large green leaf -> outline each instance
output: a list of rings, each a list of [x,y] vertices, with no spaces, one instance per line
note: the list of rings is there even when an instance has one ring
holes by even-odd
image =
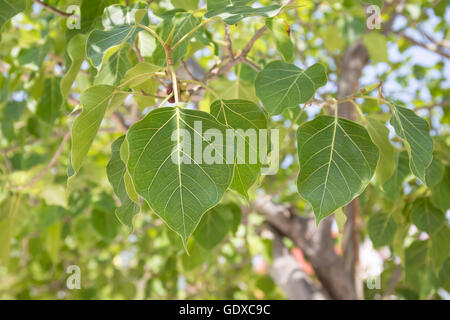
[[[71,61],[70,66],[61,80],[60,84],[61,94],[63,98],[66,98],[78,73],[83,62],[85,58],[86,36],[82,34],[78,34],[72,38],[69,42],[67,46],[67,53]]]
[[[230,25],[235,24],[245,18],[256,15],[266,17],[271,17],[277,14],[280,9],[280,5],[274,5],[266,7],[254,8],[246,5],[254,1],[242,0],[230,0],[226,1],[218,0],[207,0],[207,6],[208,10],[206,14],[205,13],[205,18],[210,18],[216,16],[221,17],[226,23]]]
[[[108,178],[115,192],[121,203],[120,207],[116,209],[115,213],[121,223],[125,225],[133,231],[133,218],[139,211],[139,203],[134,202],[128,195],[125,181],[126,167],[121,158],[121,147],[125,139],[125,136],[121,136],[112,143],[111,148],[111,158],[106,168]]]
[[[233,214],[228,206],[219,204],[215,207],[206,213],[202,218],[198,226],[193,235],[193,236],[200,246],[202,246],[204,249],[211,250],[216,247],[219,243],[223,241],[227,234],[231,230],[233,223]]]
[[[48,123],[52,123],[61,113],[61,107],[63,100],[60,89],[60,82],[61,78],[55,77],[50,77],[45,80],[44,89],[45,94],[43,94],[39,100],[36,111],[36,114],[43,120]]]
[[[433,141],[429,133],[429,126],[427,121],[416,115],[413,111],[403,107],[395,106],[392,111],[393,113],[391,123],[397,134],[404,142],[409,155],[410,165],[411,171],[423,182],[425,182],[425,173],[427,168],[432,162]]]
[[[377,166],[376,173],[378,183],[382,185],[391,177],[394,171],[395,167],[394,148],[389,139],[389,131],[383,122],[373,117],[368,116],[366,119],[366,127],[370,136],[372,140],[378,148],[380,152],[380,159]]]
[[[440,228],[444,225],[446,221],[444,213],[438,209],[434,207],[428,198],[420,198],[414,201],[413,206],[411,210],[411,220],[419,229],[431,234]]]
[[[261,100],[268,113],[273,115],[281,113],[284,109],[297,106],[302,103],[306,103],[311,99],[318,88],[325,85],[327,82],[326,68],[321,64],[316,64],[310,67],[306,70],[302,70],[294,65],[279,61],[274,61],[266,66],[257,76],[255,84],[256,94]]]
[[[99,128],[108,107],[113,108],[122,102],[128,93],[118,91],[115,87],[107,85],[92,86],[81,95],[80,100],[83,110],[80,115],[76,118],[72,127],[71,167],[69,169],[69,176],[71,177],[75,175],[79,170],[85,157],[86,156]]]
[[[244,100],[218,100],[213,103],[210,110],[211,114],[221,123],[235,130],[236,139],[242,142],[243,150],[246,154],[242,155],[237,154],[234,176],[230,188],[238,192],[248,198],[248,190],[255,182],[260,174],[261,166],[261,162],[258,157],[259,130],[263,129],[267,129],[267,120],[263,111],[253,102]],[[252,141],[246,136],[247,132],[250,136],[253,132],[256,140]],[[256,161],[250,161],[250,153],[254,155]]]
[[[382,213],[383,214],[376,214],[371,216],[368,223],[368,231],[370,238],[372,241],[374,246],[377,247],[388,245],[393,241],[397,227],[397,225],[390,215]]]
[[[441,181],[445,172],[445,167],[443,163],[439,160],[435,158],[434,157],[429,167],[427,168],[426,173],[425,179],[426,181],[426,185],[430,188],[431,188]]]
[[[1,31],[1,27],[10,19],[19,13],[25,10],[26,4],[26,0],[0,0],[0,31]],[[1,33],[0,34],[0,41],[1,39]]]
[[[126,45],[120,49],[113,54],[103,63],[94,83],[96,85],[102,84],[111,85],[118,85],[124,77],[126,72],[131,66],[131,62],[128,55],[130,48]]]
[[[185,246],[187,241],[199,222],[204,213],[218,203],[231,182],[233,174],[233,164],[227,164],[225,157],[228,149],[224,151],[224,144],[216,135],[225,137],[226,127],[222,125],[209,114],[201,111],[181,109],[177,107],[166,107],[153,110],[142,120],[134,124],[127,133],[127,139],[129,150],[127,166],[136,190],[149,204],[156,214],[162,218],[170,228],[180,235]],[[215,153],[215,158],[209,165],[202,155]],[[209,136],[203,133],[209,129],[215,129],[216,134]],[[192,145],[196,146],[192,155]]]
[[[137,5],[129,8],[117,5],[106,8],[103,18],[103,25],[106,30],[95,30],[90,33],[86,45],[86,52],[87,56],[91,61],[95,68],[99,68],[107,51],[111,48],[127,43],[132,44],[138,32],[144,30],[136,25],[140,23],[145,23],[148,19],[147,15],[142,14],[146,12]]]
[[[298,151],[300,168],[297,184],[299,193],[312,205],[316,218],[317,223],[337,209],[347,204],[364,190],[370,181],[375,171],[379,156],[378,150],[371,140],[365,128],[349,120],[327,116],[320,116],[313,120],[302,124],[299,128],[297,134]]]
[[[407,151],[403,151],[399,153],[395,153],[395,169],[393,175],[383,184],[383,188],[384,195],[392,201],[394,201],[399,197],[400,193],[403,188],[403,184],[410,174],[409,164],[409,160]]]

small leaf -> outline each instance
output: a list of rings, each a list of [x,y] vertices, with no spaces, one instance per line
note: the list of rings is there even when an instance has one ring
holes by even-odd
[[[347,204],[364,190],[373,176],[379,156],[378,150],[371,140],[365,128],[349,120],[327,116],[320,116],[313,120],[302,124],[297,131],[297,136],[300,171],[297,182],[298,190],[302,197],[308,201],[313,207],[317,223],[324,218],[339,208]]]
[[[370,136],[372,140],[378,148],[380,152],[380,158],[377,166],[376,173],[378,183],[382,185],[391,177],[394,171],[395,167],[394,148],[389,139],[389,132],[388,128],[384,124],[384,123],[372,117],[368,116],[366,119],[366,127]]]
[[[161,67],[145,62],[140,62],[126,72],[125,76],[122,81],[121,86],[126,86],[132,88],[138,86],[146,81],[156,74],[155,73],[161,70]]]
[[[198,226],[193,235],[198,244],[207,250],[211,250],[215,248],[219,243],[223,241],[228,233],[231,229],[233,222],[233,214],[229,208],[225,205],[220,205],[220,204],[204,214]]]
[[[121,136],[112,143],[111,148],[111,158],[106,167],[108,179],[121,203],[120,207],[116,209],[115,213],[120,222],[125,225],[131,230],[133,230],[133,218],[139,211],[139,202],[134,202],[128,195],[125,181],[126,167],[120,156],[122,143],[124,142],[126,136]]]
[[[246,5],[253,1],[241,0],[231,0],[227,1],[217,0],[207,0],[207,6],[208,10],[206,14],[205,13],[205,18],[210,18],[215,16],[219,16],[223,19],[225,23],[231,25],[235,24],[245,18],[256,15],[266,17],[271,17],[277,14],[280,9],[280,5],[274,5],[266,7],[254,8]]]
[[[85,58],[86,36],[81,34],[78,34],[72,38],[69,42],[67,46],[67,53],[71,60],[70,66],[61,80],[60,85],[61,94],[64,99],[68,96],[69,92],[76,77]]]
[[[411,211],[411,220],[419,229],[431,234],[433,233],[445,224],[446,220],[443,212],[433,206],[428,198],[419,198],[414,201]]]
[[[445,167],[441,161],[435,158],[434,157],[430,165],[426,170],[425,182],[428,187],[431,188],[441,181],[443,177],[445,171]]]
[[[393,117],[392,115],[391,123],[397,134],[403,141],[408,152],[410,162],[409,162],[411,170],[422,182],[425,182],[425,173],[427,168],[432,162],[433,141],[429,133],[429,126],[427,121],[416,115],[413,111],[403,107],[395,106],[393,109]]]
[[[447,166],[443,177],[439,183],[432,187],[431,192],[431,202],[438,208],[445,212],[450,208],[450,168]]]
[[[368,223],[368,232],[371,239],[375,247],[379,247],[391,244],[394,238],[397,229],[397,225],[391,216],[383,213],[379,214],[372,215]]]
[[[129,50],[129,46],[125,45],[109,57],[102,65],[100,70],[95,79],[94,84],[95,85],[103,84],[108,85],[118,85],[124,77],[126,72],[131,66],[131,62],[128,56]]]
[[[170,228],[180,235],[186,248],[187,241],[199,222],[204,213],[218,203],[231,182],[233,174],[233,164],[229,164],[225,158],[224,142],[219,140],[218,136],[225,137],[226,127],[217,122],[210,114],[196,110],[180,109],[176,107],[165,107],[153,110],[142,120],[134,124],[127,133],[129,152],[127,165],[137,193],[145,199],[156,214],[161,217]],[[216,155],[211,159],[203,159],[204,154],[208,154],[208,150]],[[210,137],[202,133],[209,129],[213,129]],[[194,144],[194,154],[191,153],[191,144]]]
[[[217,100],[211,106],[211,114],[221,123],[234,130],[238,144],[243,143],[244,148],[238,150],[233,179],[230,188],[240,193],[248,199],[248,190],[256,181],[260,175],[261,165],[261,161],[259,160],[258,145],[260,139],[259,134],[259,130],[263,129],[267,129],[267,120],[263,111],[254,103],[250,101],[240,100]],[[244,151],[243,156],[238,152]],[[254,156],[253,162],[250,155]]]
[[[384,183],[382,187],[385,196],[389,198],[391,201],[395,201],[399,197],[400,193],[403,188],[404,183],[410,174],[408,153],[405,150],[399,153],[395,153],[395,169],[393,175]]]
[[[271,31],[274,37],[278,51],[280,52],[284,59],[288,63],[292,62],[294,58],[295,48],[289,34],[289,27],[286,22],[281,19],[277,19],[273,18],[266,21],[266,24]]]
[[[286,108],[295,107],[300,104],[308,102],[314,95],[316,90],[320,87],[324,86],[327,82],[326,68],[321,64],[316,64],[310,67],[306,70],[301,69],[292,64],[288,64],[280,61],[274,61],[266,66],[257,76],[255,84],[256,94],[263,104],[268,113],[272,115],[279,114]]]

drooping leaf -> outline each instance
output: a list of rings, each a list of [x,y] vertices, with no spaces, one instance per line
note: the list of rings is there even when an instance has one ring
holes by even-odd
[[[280,5],[274,5],[265,7],[255,8],[247,5],[253,1],[241,0],[231,0],[227,1],[217,0],[207,0],[207,7],[208,11],[205,15],[205,18],[210,18],[215,16],[219,16],[223,19],[225,23],[231,25],[235,24],[245,18],[248,17],[258,15],[256,16],[271,17],[277,14],[280,9]]]
[[[433,233],[444,225],[446,221],[444,213],[438,209],[434,207],[428,198],[419,198],[414,201],[413,206],[411,210],[411,220],[419,229],[431,234]]]
[[[202,247],[207,250],[211,250],[215,248],[219,243],[223,241],[225,237],[231,229],[233,222],[233,214],[228,206],[219,204],[205,214],[203,216],[200,222],[193,235],[194,238],[198,243]]]
[[[37,106],[36,113],[41,119],[50,124],[61,114],[61,106],[63,102],[60,89],[60,78],[56,77],[50,77],[45,80],[44,91],[45,89],[45,94],[42,95],[39,101]]]
[[[450,208],[450,168],[447,166],[443,177],[439,183],[432,187],[431,192],[431,202],[438,208],[445,212]]]
[[[10,19],[19,13],[25,10],[26,6],[26,0],[0,0],[0,31],[3,24],[4,24]],[[1,32],[0,34],[0,41],[1,39]]]
[[[129,50],[129,46],[125,45],[113,54],[103,63],[99,72],[94,82],[95,85],[103,84],[108,85],[118,85],[124,77],[126,72],[131,66],[131,62],[128,56]]]
[[[131,87],[132,88],[137,86],[143,83],[155,75],[155,73],[161,70],[161,67],[145,62],[140,62],[126,72],[125,76],[122,81],[121,86]]]
[[[366,119],[366,127],[370,136],[372,140],[378,148],[380,152],[380,158],[377,166],[376,173],[378,183],[382,185],[391,177],[394,171],[395,167],[394,148],[389,139],[389,131],[387,127],[379,120],[373,117],[367,116]]]
[[[383,189],[384,195],[392,201],[394,201],[399,197],[400,193],[403,188],[403,184],[410,174],[408,153],[405,150],[399,153],[395,153],[395,169],[393,174],[383,185]]]
[[[289,27],[286,22],[280,19],[273,18],[266,21],[266,24],[271,31],[274,37],[277,48],[280,53],[283,57],[285,61],[289,63],[293,61],[294,56],[295,52],[295,48],[289,34]]]
[[[70,66],[61,80],[60,85],[61,94],[63,98],[66,98],[78,73],[83,62],[85,58],[86,36],[81,34],[78,34],[72,38],[69,42],[67,46],[67,53],[71,61]]]
[[[300,171],[297,183],[299,194],[312,205],[316,218],[317,223],[337,209],[347,204],[364,190],[373,176],[379,156],[378,150],[371,140],[365,128],[349,120],[327,116],[320,116],[313,120],[302,124],[297,131],[297,137]]]
[[[217,122],[210,114],[201,111],[182,109],[175,107],[166,107],[153,110],[142,120],[134,124],[127,133],[129,152],[127,165],[137,193],[145,199],[156,214],[162,218],[170,228],[181,236],[184,246],[205,212],[217,204],[230,184],[233,174],[233,165],[224,158],[228,151],[224,149],[224,144],[220,137],[225,137],[226,127]],[[208,129],[212,129],[211,135],[207,135]],[[194,144],[193,156],[191,151]]]
[[[395,106],[392,111],[393,113],[391,121],[390,121],[398,136],[402,139],[409,154],[409,162],[411,170],[422,182],[425,182],[425,173],[427,168],[432,162],[433,141],[429,133],[429,126],[426,120],[416,115],[413,111],[403,107]]]
[[[368,232],[374,246],[379,247],[391,244],[394,238],[397,229],[397,225],[393,219],[391,215],[386,214],[382,213],[383,214],[375,214],[371,216],[368,225]]]
[[[300,104],[308,102],[314,95],[315,91],[320,87],[325,85],[327,81],[326,68],[321,64],[316,64],[310,67],[306,70],[302,70],[294,65],[279,61],[274,61],[266,66],[257,76],[255,84],[256,94],[263,104],[268,113],[273,115],[281,113],[284,109],[297,106]]]
[[[238,144],[237,158],[235,166],[233,179],[230,188],[238,192],[248,198],[248,190],[255,182],[260,174],[261,166],[260,156],[258,150],[261,152],[261,148],[258,147],[261,139],[259,135],[259,130],[267,129],[267,120],[263,111],[254,103],[250,101],[240,100],[217,100],[211,106],[211,114],[221,123],[234,130]],[[243,156],[238,152],[244,151]],[[250,156],[253,155],[254,159]]]
[[[133,218],[139,211],[139,203],[134,202],[128,195],[126,188],[125,179],[126,167],[120,156],[122,143],[125,139],[125,136],[121,136],[112,143],[111,148],[111,158],[106,167],[107,174],[109,181],[113,187],[115,193],[121,202],[121,206],[115,211],[117,217],[121,223],[125,225],[131,230],[133,230]]]
[[[72,127],[71,167],[69,171],[69,178],[75,175],[81,167],[83,161],[88,152],[91,145],[95,137],[108,107],[113,108],[124,100],[128,92],[119,92],[115,87],[107,85],[92,86],[81,95],[80,100],[83,110],[80,115],[76,118]]]

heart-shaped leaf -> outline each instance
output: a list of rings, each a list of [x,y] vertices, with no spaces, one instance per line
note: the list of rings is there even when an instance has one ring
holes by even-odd
[[[284,109],[297,106],[300,104],[308,102],[314,95],[317,89],[327,83],[326,68],[321,64],[316,64],[310,67],[306,70],[303,70],[294,65],[279,61],[274,61],[266,66],[257,76],[255,84],[256,94],[263,104],[268,113],[274,115],[282,113]]]
[[[381,213],[383,214],[378,214],[372,215],[368,223],[368,231],[370,238],[372,241],[374,246],[377,247],[388,245],[393,241],[397,227],[397,225],[391,216],[387,214]]]
[[[444,213],[438,209],[434,207],[428,198],[419,198],[414,201],[413,206],[411,210],[411,220],[419,229],[424,231],[430,234],[436,231],[445,224],[446,221]]]
[[[379,156],[378,150],[371,140],[365,128],[349,120],[327,116],[320,116],[313,120],[302,124],[298,129],[297,136],[300,171],[297,183],[299,194],[312,205],[316,218],[317,223],[337,209],[347,204],[362,192],[370,181],[375,171]]]
[[[230,165],[225,156],[228,152],[224,148],[224,141],[220,141],[220,137],[226,137],[226,127],[218,122],[209,114],[201,111],[182,109],[175,107],[165,107],[153,110],[142,120],[134,124],[127,133],[127,139],[129,150],[127,165],[137,193],[145,199],[156,214],[162,218],[170,228],[180,235],[185,246],[187,241],[199,222],[204,213],[218,203],[231,182],[234,168],[232,158]],[[213,159],[206,159],[205,155],[210,155],[214,153]],[[194,149],[192,154],[192,144]]]

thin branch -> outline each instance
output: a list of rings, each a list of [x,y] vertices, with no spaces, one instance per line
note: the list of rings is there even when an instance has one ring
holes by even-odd
[[[68,18],[69,17],[73,15],[71,13],[67,13],[57,9],[45,3],[38,0],[32,0],[36,3],[40,5],[45,9],[53,13],[62,17]]]
[[[267,27],[265,24],[263,27],[258,30],[257,31],[251,39],[243,50],[240,56],[245,57],[246,57],[252,48],[257,39],[259,39],[267,29]]]
[[[230,30],[229,25],[225,23],[225,32],[226,48],[231,59],[235,58],[234,57],[234,55],[232,47],[232,42],[230,34]]]
[[[437,44],[433,43],[423,43],[418,41],[407,35],[403,32],[400,32],[399,35],[405,39],[413,44],[421,47],[444,57],[448,59],[450,59],[450,54],[445,52],[441,46],[440,48]]]
[[[111,119],[113,120],[116,125],[116,126],[121,133],[126,133],[128,129],[128,127],[121,113],[117,111],[114,111],[111,115]]]
[[[61,155],[68,140],[70,139],[71,135],[71,130],[69,130],[65,135],[59,147],[50,161],[45,168],[34,177],[31,181],[24,185],[18,186],[15,188],[18,190],[23,190],[31,187],[43,177],[56,163]]]

